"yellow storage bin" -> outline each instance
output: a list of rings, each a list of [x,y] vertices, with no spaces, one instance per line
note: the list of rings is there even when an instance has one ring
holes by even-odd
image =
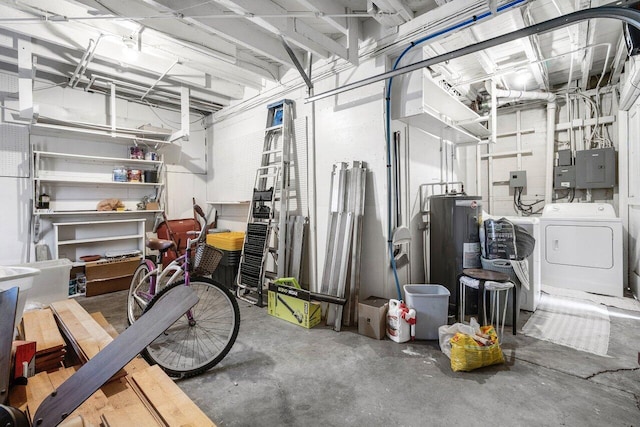
[[[229,251],[233,251],[242,250],[244,240],[245,232],[224,232],[222,233],[216,233],[208,234],[206,240],[207,244],[223,250]]]

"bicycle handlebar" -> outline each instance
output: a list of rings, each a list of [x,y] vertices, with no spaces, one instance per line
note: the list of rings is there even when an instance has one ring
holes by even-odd
[[[195,204],[193,206],[194,211],[204,219],[207,220],[206,216],[202,209],[199,205]]]

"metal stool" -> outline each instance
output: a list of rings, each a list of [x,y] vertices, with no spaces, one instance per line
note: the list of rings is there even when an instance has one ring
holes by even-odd
[[[492,307],[491,320],[493,323],[494,311],[496,312],[496,320],[500,322],[500,314],[497,305],[499,292],[506,291],[505,305],[502,318],[502,327],[501,336],[503,331],[506,318],[506,301],[508,297],[509,290],[513,288],[513,314],[512,333],[516,336],[517,302],[517,290],[514,284],[510,282],[510,277],[505,273],[488,270],[478,269],[464,269],[462,273],[456,278],[459,285],[459,291],[456,297],[456,305],[459,311],[459,321],[464,323],[465,299],[465,288],[469,286],[461,280],[464,276],[478,280],[478,316],[483,315],[484,324],[487,324],[486,309],[485,310],[486,291],[492,292]],[[495,281],[495,285],[491,283]],[[487,282],[490,282],[487,287]]]

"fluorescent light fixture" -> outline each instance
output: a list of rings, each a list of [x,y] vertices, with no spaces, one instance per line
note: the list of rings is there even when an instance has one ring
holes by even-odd
[[[516,75],[515,79],[517,84],[521,86],[524,86],[529,80],[532,77],[530,72],[529,69],[525,68],[521,68],[516,71]]]

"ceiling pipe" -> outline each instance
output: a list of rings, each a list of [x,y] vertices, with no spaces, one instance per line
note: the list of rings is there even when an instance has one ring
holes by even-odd
[[[495,88],[495,96],[499,98],[507,98],[514,101],[539,100],[550,102],[555,102],[556,98],[555,94],[549,92],[535,91],[529,91],[507,90]],[[485,84],[485,88],[489,94],[493,94],[493,89],[491,84],[487,81]]]
[[[446,61],[493,47],[524,37],[547,32],[552,30],[566,27],[573,24],[591,19],[615,19],[626,23],[640,30],[640,10],[619,6],[602,6],[594,8],[582,10],[566,15],[555,18],[509,33],[499,36],[434,57],[419,61],[415,63],[351,83],[307,98],[305,102],[313,102],[351,90],[368,85]],[[622,0],[618,3],[625,4],[630,2]]]
[[[553,170],[555,146],[555,131],[556,95],[551,92],[506,90],[494,88],[487,80],[485,87],[490,94],[492,94],[492,98],[501,98],[516,101],[539,100],[547,102],[547,116],[546,139],[545,186],[545,204],[552,204],[553,182]]]

